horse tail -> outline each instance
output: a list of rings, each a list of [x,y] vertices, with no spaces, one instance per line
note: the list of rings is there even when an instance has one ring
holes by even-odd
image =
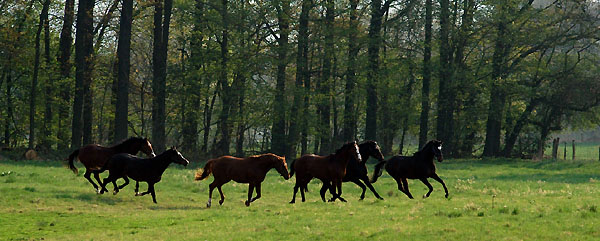
[[[380,161],[380,162],[376,164],[372,178],[370,180],[371,183],[375,183],[380,176],[381,176],[383,172],[383,168],[387,161]]]
[[[70,154],[68,158],[69,168],[76,174],[78,174],[78,170],[74,165],[74,161],[75,157],[79,154],[79,148],[72,153]]]
[[[203,169],[198,169],[195,175],[195,180],[198,181],[206,179],[212,172],[213,162],[212,160],[209,160],[205,165]]]
[[[290,179],[294,174],[295,170],[294,168],[294,164],[296,160],[292,161],[290,168],[290,172],[289,175],[290,173]]]

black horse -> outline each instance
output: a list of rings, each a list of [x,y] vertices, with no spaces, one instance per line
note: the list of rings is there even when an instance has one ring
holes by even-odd
[[[379,200],[384,200],[376,191],[369,180],[368,176],[368,172],[366,162],[371,156],[377,159],[380,161],[384,161],[384,157],[376,141],[369,140],[359,145],[359,151],[363,161],[359,161],[355,159],[349,161],[348,165],[346,167],[346,173],[342,181],[345,182],[352,182],[359,186],[362,190],[360,200],[364,199],[367,186]],[[329,186],[324,184],[323,184],[321,189],[322,197],[324,199],[324,194]],[[328,201],[334,201],[333,198]]]
[[[146,159],[128,154],[118,154],[114,156],[102,167],[101,171],[109,170],[109,175],[101,184],[103,193],[108,182],[112,182],[114,187],[114,194],[116,194],[129,183],[129,177],[136,181],[136,196],[142,196],[151,193],[154,203],[157,203],[155,195],[154,184],[159,182],[163,173],[171,163],[175,163],[187,166],[190,162],[185,158],[173,147],[172,148],[155,157]],[[148,183],[148,190],[142,193],[138,193],[139,186],[137,182],[141,182],[142,181]],[[119,178],[123,178],[126,182],[117,188],[116,181]]]
[[[442,146],[442,142],[438,140],[431,140],[422,149],[410,157],[406,156],[395,156],[388,160],[378,163],[375,167],[374,174],[371,183],[375,183],[378,177],[382,175],[382,167],[385,165],[386,170],[396,181],[398,185],[398,189],[404,193],[410,198],[413,199],[413,197],[409,191],[407,179],[418,179],[426,185],[429,189],[428,193],[424,197],[424,198],[428,197],[433,190],[432,185],[428,182],[427,178],[432,178],[443,185],[445,192],[445,197],[448,198],[448,191],[444,182],[436,173],[436,168],[433,160],[434,156],[437,157],[438,162],[443,162]]]

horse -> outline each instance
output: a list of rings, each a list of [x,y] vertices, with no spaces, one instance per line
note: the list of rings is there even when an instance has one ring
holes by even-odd
[[[437,158],[438,162],[443,162],[442,146],[442,142],[438,140],[431,140],[423,148],[412,156],[395,156],[388,160],[378,163],[375,167],[374,174],[371,180],[371,183],[375,183],[378,177],[382,175],[382,168],[385,164],[385,170],[394,178],[398,185],[398,189],[407,195],[411,200],[413,197],[409,191],[407,179],[418,179],[426,185],[430,190],[422,197],[424,198],[429,197],[433,189],[432,185],[428,182],[427,178],[432,178],[442,184],[445,191],[445,197],[448,198],[448,190],[444,182],[436,173],[435,164],[433,160],[434,156]]]
[[[223,204],[225,197],[220,187],[232,180],[239,183],[249,183],[248,198],[245,202],[245,206],[250,206],[251,202],[255,201],[261,197],[261,184],[264,180],[267,172],[274,168],[287,181],[290,176],[287,170],[287,164],[284,158],[270,153],[257,155],[244,158],[240,158],[231,156],[222,156],[218,158],[209,160],[205,165],[202,171],[200,168],[195,175],[195,181],[205,180],[212,172],[214,178],[213,182],[209,185],[209,198],[207,203],[207,207],[211,208],[212,195],[214,188],[217,188],[220,194],[219,205]],[[257,197],[252,197],[254,188],[256,191]]]
[[[176,163],[185,166],[189,165],[189,161],[184,157],[181,154],[175,147],[174,147],[152,158],[142,158],[129,154],[124,153],[118,154],[109,159],[100,171],[109,170],[109,175],[101,184],[102,188],[101,192],[103,193],[108,182],[112,182],[114,189],[113,194],[117,194],[120,190],[130,183],[128,177],[129,177],[136,181],[136,196],[143,196],[150,193],[154,203],[157,203],[155,193],[154,184],[160,182],[162,174],[171,163]],[[148,190],[142,193],[138,193],[138,182],[148,182]],[[126,182],[120,186],[117,186],[115,181],[119,178],[123,178]]]
[[[358,145],[360,154],[362,158],[362,163],[356,159],[351,159],[346,167],[346,173],[342,181],[345,182],[352,182],[359,186],[362,190],[360,200],[364,199],[367,186],[370,190],[378,199],[383,200],[383,198],[377,193],[372,185],[369,180],[367,168],[366,161],[372,156],[380,161],[380,162],[384,160],[384,157],[377,142],[369,140],[362,143]],[[325,192],[330,184],[323,183],[321,190],[321,192]],[[334,195],[333,193],[330,194]]]
[[[349,161],[354,158],[360,162],[362,162],[362,160],[357,143],[354,141],[345,144],[333,154],[326,156],[320,156],[312,154],[305,155],[293,161],[290,170],[290,176],[293,176],[294,172],[297,172],[296,179],[296,183],[294,189],[293,197],[290,203],[295,203],[295,199],[298,189],[300,189],[303,203],[305,200],[305,196],[304,192],[307,188],[307,184],[314,178],[320,179],[323,183],[329,187],[330,191],[334,196],[330,201],[334,201],[336,198],[341,200],[343,203],[347,201],[341,197],[342,191],[342,181],[346,173],[346,167]],[[321,199],[325,202],[324,196],[326,191],[325,189],[321,189]]]
[[[84,176],[93,186],[98,194],[102,192],[89,176],[94,172],[94,177],[99,185],[101,181],[99,176],[100,170],[113,155],[121,153],[126,153],[134,155],[140,151],[151,157],[156,156],[154,152],[151,144],[148,138],[131,137],[131,138],[110,147],[106,147],[96,144],[90,144],[80,148],[71,153],[68,158],[69,168],[76,174],[78,174],[78,170],[74,165],[75,156],[85,166],[86,170]]]

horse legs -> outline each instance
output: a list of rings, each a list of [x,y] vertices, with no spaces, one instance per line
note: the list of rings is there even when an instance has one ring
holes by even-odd
[[[426,198],[430,196],[430,194],[433,190],[433,189],[432,185],[428,182],[427,178],[420,178],[420,181],[424,183],[428,188],[430,190],[422,197],[425,198]]]
[[[302,202],[305,202],[305,190],[307,190],[307,186],[308,182],[306,183],[304,183],[300,189],[301,196],[302,200]]]
[[[358,179],[352,179],[354,180],[350,180],[354,183],[359,186],[362,190],[361,197],[360,195],[360,200],[363,200],[365,197],[366,188],[364,184]]]
[[[301,187],[297,184],[299,183],[296,183],[293,189],[293,197],[291,201],[288,203],[292,204],[295,203],[296,193],[297,195],[298,189]]]
[[[251,202],[253,202],[258,199],[261,198],[261,183],[259,183],[255,185],[255,188],[257,195],[256,197],[252,198]]]
[[[148,192],[150,192],[152,196],[153,202],[156,204],[157,203],[155,194],[154,183],[148,183]]]
[[[248,198],[248,199],[249,200],[245,201],[245,205],[248,206],[249,206],[252,199],[252,194],[254,190],[254,185],[251,183],[249,183]]]
[[[222,184],[220,185],[218,185],[217,188],[220,194],[220,198],[222,199],[219,200],[219,204],[222,205],[224,201],[225,197],[221,189]]]
[[[323,202],[326,202],[325,197],[325,196],[327,189],[330,189],[330,193],[334,196],[335,199],[335,193],[331,192],[331,186],[329,182],[323,182],[322,187],[320,190],[320,195],[322,199]]]
[[[123,178],[125,182],[126,183],[124,183],[117,188],[115,190],[114,194],[118,193],[120,189],[124,188],[125,186],[129,184],[129,180],[127,176],[124,176]],[[115,184],[117,183],[112,182]]]
[[[402,191],[411,199],[413,199],[413,197],[410,192],[409,189],[408,185],[407,180],[406,178],[401,178],[403,185],[404,189],[400,191]]]
[[[135,196],[141,196],[141,193],[139,193],[139,183],[140,182],[136,181],[135,192]]]
[[[207,202],[207,207],[209,208],[211,207],[212,195],[213,191],[216,186],[216,183],[213,181],[209,186],[209,198]]]
[[[365,177],[361,179],[370,190],[378,199],[383,200],[383,199],[376,191],[372,185],[368,178],[368,176],[363,176]],[[363,193],[364,195],[364,191],[363,189]]]
[[[94,177],[99,184],[101,183],[100,177],[99,174],[101,172],[97,171],[92,171],[94,175]],[[104,191],[107,192],[109,191],[104,188],[103,192]]]
[[[337,188],[337,192],[336,195],[339,200],[343,202],[348,202],[343,198],[341,197],[342,193],[342,180],[341,178],[338,180],[334,180],[333,183]]]
[[[448,191],[446,186],[443,180],[442,180],[435,172],[432,176],[433,179],[441,183],[442,184],[445,191],[445,197],[448,198]]]
[[[102,194],[101,189],[99,189],[98,185],[96,185],[90,177],[92,173],[90,170],[91,169],[86,169],[84,176],[93,186],[98,194]],[[98,179],[98,182],[101,186],[102,181],[101,183]]]

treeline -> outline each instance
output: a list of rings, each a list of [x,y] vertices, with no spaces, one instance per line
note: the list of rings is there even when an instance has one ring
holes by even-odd
[[[386,154],[406,153],[410,139],[422,147],[428,139],[444,140],[444,154],[451,157],[488,156],[528,157],[541,156],[551,133],[562,129],[594,126],[599,123],[600,85],[600,22],[598,1],[546,0],[487,1],[471,0],[370,0],[272,0],[268,1],[212,0],[152,0],[148,1],[118,0],[7,0],[0,3],[0,72],[2,142],[6,148],[28,147],[47,152],[70,150],[89,143],[112,144],[132,135],[149,137],[158,152],[173,144],[191,156],[246,155],[268,151],[292,158],[304,153],[327,154],[350,140],[377,140]]]

